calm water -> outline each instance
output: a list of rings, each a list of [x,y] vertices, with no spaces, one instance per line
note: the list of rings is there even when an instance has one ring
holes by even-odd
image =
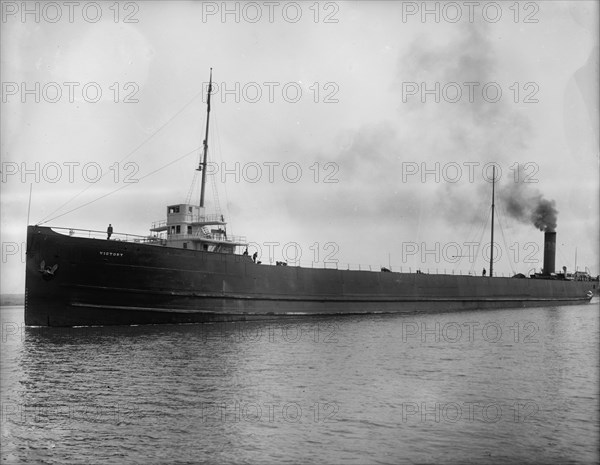
[[[591,305],[422,315],[371,316],[233,324],[55,329],[23,327],[23,307],[2,307],[2,463],[356,463],[598,463],[599,421],[599,315],[597,302]]]

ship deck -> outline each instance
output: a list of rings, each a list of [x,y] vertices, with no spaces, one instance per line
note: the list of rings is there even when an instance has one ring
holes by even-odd
[[[463,276],[482,277],[472,269],[468,270],[452,268],[432,268],[421,266],[403,266],[379,265],[359,263],[343,263],[336,259],[321,261],[305,261],[301,260],[286,263],[286,265],[292,267],[313,268],[337,270],[382,272],[383,267],[392,272],[399,273],[438,275]],[[170,247],[166,238],[156,235],[141,235],[113,232],[110,241],[116,241],[159,246],[164,247]],[[72,237],[107,240],[107,231],[48,226],[47,228],[60,235]],[[239,236],[230,236],[227,241],[219,240],[214,240],[213,235],[208,235],[204,240],[223,243],[240,244],[247,245],[246,238]],[[262,263],[267,266],[271,265],[275,266],[280,263],[273,256],[271,261],[264,257]],[[514,274],[499,272],[495,272],[493,278],[512,278]],[[174,234],[172,238],[182,238],[183,234]],[[533,274],[536,270],[529,270]],[[528,276],[524,279],[532,279]]]
[[[145,235],[147,236],[124,233],[112,232],[110,240],[135,243],[139,244],[140,243],[165,246],[167,243],[166,239],[157,236]],[[107,240],[107,232],[105,231],[83,229],[59,227],[53,226],[48,228],[59,234],[71,237],[98,239]]]

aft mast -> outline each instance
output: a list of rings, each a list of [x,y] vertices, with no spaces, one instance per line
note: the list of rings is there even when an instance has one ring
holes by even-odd
[[[492,175],[492,193],[491,216],[491,236],[490,259],[490,265],[489,263],[490,271],[489,276],[493,278],[493,263],[494,241],[494,212],[495,206],[494,202],[495,194],[495,167],[496,166],[492,165],[493,170]]]

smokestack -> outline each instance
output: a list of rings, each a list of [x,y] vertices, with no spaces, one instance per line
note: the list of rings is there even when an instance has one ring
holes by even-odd
[[[543,270],[542,275],[549,276],[550,274],[555,272],[555,263],[556,241],[556,232],[552,231],[546,231],[544,235],[544,247],[543,266]]]

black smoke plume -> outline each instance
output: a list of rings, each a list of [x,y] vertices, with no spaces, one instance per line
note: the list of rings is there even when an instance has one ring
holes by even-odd
[[[557,224],[557,216],[558,212],[555,206],[555,201],[542,198],[541,197],[539,202],[535,207],[532,213],[531,217],[535,226],[542,231],[547,232],[552,232],[556,230]]]
[[[508,216],[521,222],[527,224],[532,224],[541,231],[548,232],[552,232],[556,230],[558,213],[555,201],[544,198],[542,194],[532,184],[523,181],[524,177],[521,170],[518,177],[519,182],[514,182],[513,180],[499,189],[499,199],[505,209]]]

